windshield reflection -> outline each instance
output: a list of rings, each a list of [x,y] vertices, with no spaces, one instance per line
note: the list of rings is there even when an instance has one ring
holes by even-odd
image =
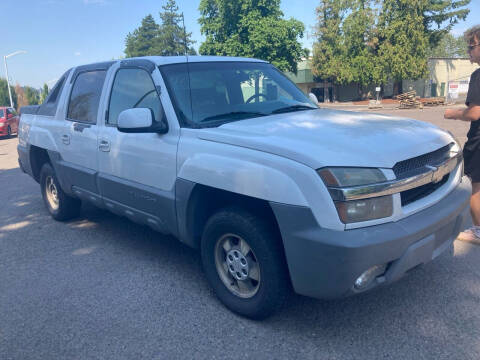
[[[273,66],[269,64],[260,62],[195,62],[160,66],[160,70],[165,81],[177,114],[183,127],[203,127],[218,126],[224,123],[278,113],[311,110],[319,108],[299,88]]]

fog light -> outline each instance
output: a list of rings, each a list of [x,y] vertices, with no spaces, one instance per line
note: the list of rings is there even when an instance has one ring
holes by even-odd
[[[381,275],[385,272],[386,268],[386,264],[382,264],[384,265],[376,265],[370,268],[366,271],[359,277],[356,280],[354,285],[355,289],[360,290],[366,288],[368,284],[369,285],[372,280]]]

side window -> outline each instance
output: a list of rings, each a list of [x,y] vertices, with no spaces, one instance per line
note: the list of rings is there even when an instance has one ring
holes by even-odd
[[[100,98],[105,78],[106,72],[105,70],[99,70],[80,73],[77,77],[73,86],[68,107],[67,118],[69,120],[95,124],[96,122]]]
[[[47,98],[45,102],[46,103],[55,103],[57,99],[58,95],[63,87],[63,84],[65,80],[65,74],[58,82],[53,89]]]
[[[154,116],[154,120],[160,120],[162,113],[162,106],[152,79],[150,75],[145,70],[139,69],[120,69],[116,74],[111,93],[109,106],[107,123],[113,126],[117,124],[119,114],[126,109],[137,108],[150,108],[153,112]]]

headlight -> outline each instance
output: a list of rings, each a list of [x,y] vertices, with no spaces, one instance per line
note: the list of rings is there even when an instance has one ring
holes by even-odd
[[[0,128],[5,126],[7,124],[5,123],[0,123]]]
[[[360,222],[388,217],[393,215],[393,196],[383,196],[379,197],[359,200],[345,201],[335,201],[336,208],[341,221],[346,224],[351,223]],[[380,183],[388,181],[382,171],[376,168],[347,168],[324,168],[317,171],[332,194],[340,188],[354,187],[371,184]]]
[[[373,168],[341,168],[339,167],[335,168],[324,168],[319,170],[318,172],[327,186],[341,187],[356,186],[369,184],[382,182],[387,180],[384,175],[379,169]]]

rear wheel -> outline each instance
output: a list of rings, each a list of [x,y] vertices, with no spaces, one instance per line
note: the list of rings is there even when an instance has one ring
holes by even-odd
[[[232,311],[253,319],[262,319],[271,315],[282,306],[288,293],[288,275],[280,240],[277,233],[269,223],[240,208],[229,208],[220,211],[213,215],[208,221],[203,234],[201,247],[203,267],[207,278],[221,302]]]
[[[81,200],[71,197],[64,193],[60,186],[54,170],[49,163],[45,163],[42,167],[40,175],[40,185],[43,199],[48,211],[55,220],[62,221],[68,220],[79,215],[81,204]]]

